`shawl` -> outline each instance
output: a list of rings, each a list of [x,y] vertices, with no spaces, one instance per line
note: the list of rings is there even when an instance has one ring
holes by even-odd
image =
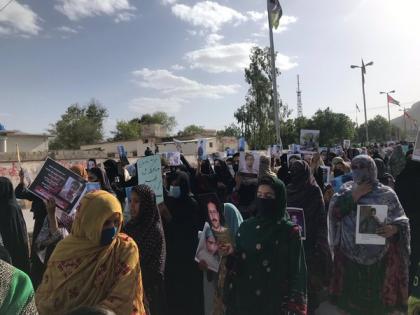
[[[224,215],[225,223],[231,233],[231,237],[234,241],[236,234],[240,226],[243,222],[243,220],[242,216],[237,208],[233,204],[229,203],[225,203],[224,206]]]
[[[134,241],[124,234],[118,234],[111,244],[106,246],[101,246],[100,242],[103,224],[114,214],[119,214],[120,221],[118,233],[122,223],[122,214],[121,205],[115,197],[107,192],[99,190],[86,194],[82,199],[70,235],[58,244],[49,261],[41,284],[36,293],[36,302],[40,315],[46,315],[63,314],[81,305],[92,306],[99,306],[113,311],[118,315],[144,315],[142,279],[141,275],[138,248]]]
[[[404,211],[394,191],[390,188],[381,184],[377,180],[377,174],[376,165],[371,157],[364,155],[359,155],[352,161],[353,175],[356,180],[345,183],[333,197],[330,204],[329,213],[329,226],[330,248],[332,245],[333,250],[338,249],[348,258],[357,263],[364,265],[371,265],[381,260],[387,252],[391,241],[388,239],[385,246],[377,245],[363,245],[355,244],[357,205],[353,203],[352,192],[359,178],[364,182],[371,182],[373,186],[373,190],[358,201],[360,205],[388,205],[388,224],[394,224],[399,227],[400,237],[398,242],[400,246],[402,260],[408,260],[410,250],[409,245],[410,236],[409,223]],[[356,174],[354,168],[357,164],[358,170],[361,174]]]
[[[93,167],[95,168],[91,168],[88,172],[92,173],[93,174],[98,178],[98,180],[101,185],[101,189],[110,193],[114,193],[110,184],[109,178],[108,177],[104,170],[98,167]]]
[[[158,277],[163,278],[166,258],[166,247],[162,224],[161,218],[156,203],[155,195],[152,189],[145,185],[141,185],[133,187],[132,192],[138,195],[140,204],[139,205],[139,214],[136,218],[132,218],[125,226],[123,230],[124,232],[134,239],[141,251],[141,267],[144,279],[151,277],[152,279]]]
[[[272,172],[270,167],[271,161],[267,156],[260,156],[259,176],[259,178],[266,176],[278,177],[276,173]]]
[[[322,192],[311,174],[310,166],[304,161],[296,161],[291,167],[291,182],[287,187],[287,205],[290,207],[303,208],[306,225],[306,239],[304,242],[306,256],[308,264],[312,263],[310,267],[318,268],[321,272],[323,276],[327,276],[327,266],[331,260],[328,244],[327,217]]]
[[[397,145],[392,152],[391,157],[390,155],[389,166],[391,175],[395,178],[401,173],[405,166],[406,162],[405,156],[401,145]]]
[[[82,178],[86,180],[87,180],[88,176],[88,174],[86,170],[82,165],[78,164],[71,166],[69,169],[78,175]]]
[[[4,261],[0,260],[0,314],[27,315],[38,315],[35,304],[33,287],[30,279],[25,273],[15,268]]]
[[[118,163],[114,160],[109,159],[104,162],[104,166],[106,174],[110,182],[112,183],[116,180],[114,179],[119,176],[118,167]]]
[[[28,236],[26,226],[21,209],[17,203],[12,183],[7,177],[0,177],[0,234],[2,237],[4,246],[8,251],[11,257],[13,266],[29,274],[30,267],[29,262],[29,253]]]
[[[276,314],[290,313],[300,315],[306,315],[306,268],[305,257],[298,227],[289,221],[286,212],[286,190],[284,184],[276,178],[267,177],[261,180],[259,184],[270,185],[275,192],[278,211],[272,216],[258,216],[244,221],[239,228],[236,238],[236,249],[234,266],[230,266],[226,282],[227,284],[225,291],[228,315]]]

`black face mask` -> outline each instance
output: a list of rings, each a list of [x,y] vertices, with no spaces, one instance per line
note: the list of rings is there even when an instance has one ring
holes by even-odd
[[[260,215],[266,217],[270,217],[274,216],[277,212],[277,207],[276,200],[274,199],[257,198],[256,201],[257,210]]]
[[[344,175],[344,172],[342,170],[338,169],[337,169],[333,171],[334,175],[334,177],[336,177]]]

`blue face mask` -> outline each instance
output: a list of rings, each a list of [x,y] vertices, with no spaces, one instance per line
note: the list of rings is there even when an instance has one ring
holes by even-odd
[[[101,239],[101,245],[104,246],[110,245],[115,237],[117,233],[117,227],[114,226],[114,227],[102,230]]]
[[[170,189],[168,194],[169,196],[174,198],[177,199],[181,196],[181,190],[179,186],[170,186]]]

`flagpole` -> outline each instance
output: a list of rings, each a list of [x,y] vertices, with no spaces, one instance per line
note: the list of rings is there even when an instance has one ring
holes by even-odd
[[[368,123],[367,116],[366,100],[365,91],[365,80],[364,76],[366,69],[365,71],[365,66],[362,60],[361,74],[362,76],[362,88],[363,96],[364,108],[365,124],[366,140],[366,144],[369,144]]]
[[[276,136],[277,144],[282,144],[281,140],[280,127],[279,111],[278,104],[278,100],[277,95],[278,97],[277,86],[277,77],[275,61],[275,55],[273,35],[272,27],[273,27],[271,18],[270,9],[270,0],[267,0],[267,10],[269,29],[270,45],[271,63],[271,67],[273,90],[273,104],[274,108],[275,122]]]
[[[356,121],[357,129],[359,127],[358,122],[358,117],[357,113],[358,111],[358,107],[356,103]]]

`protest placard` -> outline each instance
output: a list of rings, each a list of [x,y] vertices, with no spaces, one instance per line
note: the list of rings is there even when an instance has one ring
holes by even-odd
[[[376,234],[377,229],[386,225],[388,209],[388,205],[358,205],[357,208],[356,240],[356,244],[385,245],[385,238]]]
[[[300,142],[301,150],[306,151],[317,151],[319,147],[319,139],[320,131],[318,130],[311,130],[301,129],[300,136]]]
[[[30,191],[44,200],[54,198],[57,206],[64,211],[68,212],[73,209],[76,203],[77,203],[85,189],[86,181],[76,174],[50,158],[47,158],[37,176],[28,188]]]
[[[244,151],[240,152],[239,172],[242,174],[251,174],[258,175],[259,173],[260,156],[258,152],[242,152]]]
[[[301,208],[299,208],[287,207],[287,211],[290,217],[291,221],[299,227],[300,232],[302,240],[306,240],[306,226],[304,214],[304,210]]]
[[[207,159],[207,139],[199,139],[197,142],[197,156],[199,160],[203,160]]]
[[[325,185],[329,184],[331,179],[330,178],[331,170],[330,172],[330,167],[328,166],[320,166],[320,167],[322,170],[323,177],[323,181],[324,185]]]
[[[219,269],[221,258],[218,252],[219,248],[218,249],[218,244],[216,239],[209,224],[206,222],[204,226],[203,230],[199,235],[199,242],[198,247],[196,252],[195,261],[199,262],[203,261],[207,264],[207,268],[212,271],[217,273]]]
[[[117,150],[118,148],[118,152],[119,158],[123,166],[129,165],[130,164],[127,157],[127,152],[124,146],[122,145],[118,145]]]
[[[181,157],[181,153],[177,151],[178,152],[166,152],[162,153],[162,155],[169,164],[171,166],[178,166],[182,165]]]
[[[143,184],[149,186],[154,192],[156,196],[156,200],[157,204],[163,203],[163,187],[161,167],[161,159],[160,155],[154,155],[139,159],[137,163],[138,173],[138,182],[140,185]]]

